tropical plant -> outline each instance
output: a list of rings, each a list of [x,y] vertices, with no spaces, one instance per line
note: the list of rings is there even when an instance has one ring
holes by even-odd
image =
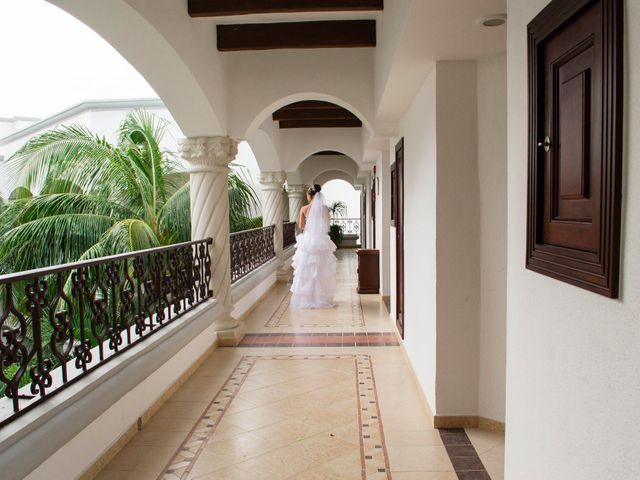
[[[341,201],[333,201],[329,206],[330,211],[332,219],[333,218],[342,217],[346,215],[347,213],[347,206],[345,202]]]
[[[112,144],[81,126],[63,126],[32,138],[8,160],[9,174],[18,176],[20,186],[0,208],[0,269],[5,272],[23,270],[175,243],[190,240],[190,209],[188,176],[174,154],[159,147],[167,128],[164,121],[145,111],[133,111],[126,116],[117,133],[117,145]],[[255,192],[238,169],[234,167],[229,177],[230,227],[232,231],[260,221],[252,216],[259,206]]]
[[[344,237],[343,230],[342,226],[337,224],[331,224],[330,227],[329,236],[336,246],[339,246],[343,240]]]

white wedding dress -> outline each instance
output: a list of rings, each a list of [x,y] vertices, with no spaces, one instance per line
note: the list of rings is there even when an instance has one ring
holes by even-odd
[[[291,288],[292,296],[290,305],[291,309],[307,309],[330,308],[335,306],[333,301],[336,290],[336,268],[337,260],[334,254],[336,247],[328,235],[329,229],[329,210],[325,203],[323,194],[318,191],[314,196],[306,218],[304,232],[297,236],[296,250],[292,265],[294,270],[293,283]]]

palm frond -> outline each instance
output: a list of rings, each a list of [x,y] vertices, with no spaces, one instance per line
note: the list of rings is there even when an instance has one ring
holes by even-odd
[[[103,234],[117,221],[109,216],[82,213],[57,215],[40,218],[21,224],[5,232],[0,239],[0,267],[5,272],[11,272],[25,270],[75,261],[88,249],[100,240]]]
[[[50,130],[32,138],[11,157],[7,163],[8,174],[17,176],[20,184],[32,190],[41,188],[47,179],[53,178],[68,181],[84,191],[90,191],[93,186],[106,183],[115,180],[119,177],[119,171],[113,167],[115,158],[119,157],[119,152],[103,138],[94,135],[84,127],[75,125],[60,127],[54,130]]]
[[[159,222],[160,230],[165,238],[165,243],[175,243],[187,241],[190,239],[191,224],[190,219],[190,194],[189,183],[186,183],[169,198],[161,210],[159,217]]]
[[[107,198],[97,196],[78,193],[58,193],[54,194],[40,195],[26,201],[20,213],[19,219],[20,223],[24,223],[46,217],[67,214],[92,214],[111,217],[115,220],[132,217],[132,213],[129,209],[122,206],[111,201]]]

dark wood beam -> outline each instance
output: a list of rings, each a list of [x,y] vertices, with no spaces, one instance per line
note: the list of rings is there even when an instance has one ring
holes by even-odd
[[[273,120],[300,120],[323,119],[328,120],[335,119],[339,120],[346,119],[357,119],[356,116],[347,110],[340,107],[335,107],[328,109],[283,109],[276,111],[273,115]]]
[[[320,48],[341,48],[376,47],[376,20],[349,20],[347,21],[325,21],[222,25],[217,25],[217,40],[218,50],[226,51]]]
[[[283,120],[278,123],[281,129],[301,128],[343,128],[362,127],[362,122],[357,119],[327,120],[315,119],[313,120]]]
[[[333,151],[328,150],[324,151],[321,151],[314,154],[312,155],[315,156],[328,156],[345,155],[342,153],[337,151]]]
[[[383,10],[383,0],[189,0],[188,5],[189,15],[193,17],[202,17],[259,14],[278,13],[311,12],[350,11],[376,11]]]

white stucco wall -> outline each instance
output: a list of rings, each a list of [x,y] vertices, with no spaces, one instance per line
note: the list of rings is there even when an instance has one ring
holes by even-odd
[[[480,204],[480,289],[479,374],[479,414],[484,417],[504,422],[505,414],[506,323],[507,231],[507,178],[506,69],[506,54],[485,58],[477,62],[478,94],[478,165]]]
[[[437,294],[436,298],[437,332],[436,414],[441,415],[468,415],[477,413],[478,396],[479,324],[479,253],[479,190],[477,166],[477,95],[475,62],[438,62],[436,66],[437,184],[436,208]]]
[[[405,142],[405,346],[435,415],[477,415],[504,422],[506,235],[506,104],[505,82],[506,64],[504,55],[479,61],[437,62],[399,126]],[[391,228],[391,276],[392,310],[395,311],[395,230]]]
[[[405,346],[418,378],[432,409],[436,406],[436,182],[437,167],[436,142],[436,73],[434,69],[429,75],[400,124],[400,133],[404,138],[405,160],[404,171],[405,193]],[[395,280],[395,267],[390,277]],[[395,259],[395,249],[391,254],[391,259]]]
[[[505,478],[523,480],[555,479],[622,480],[640,478],[640,369],[640,258],[636,249],[640,242],[640,141],[640,49],[640,1],[625,0],[625,92],[621,288],[620,300],[612,300],[524,269],[527,171],[527,88],[526,24],[547,4],[547,0],[509,0],[508,55],[508,224],[507,365],[506,455]]]

